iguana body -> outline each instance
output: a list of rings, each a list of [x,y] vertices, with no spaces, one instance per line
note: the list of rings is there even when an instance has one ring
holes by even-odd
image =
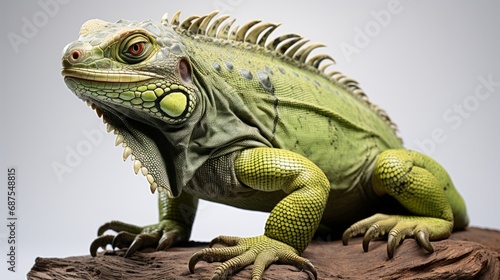
[[[300,256],[321,223],[322,232],[352,223],[382,210],[409,216],[375,215],[351,226],[343,235],[344,244],[352,236],[365,233],[365,251],[371,239],[389,233],[388,253],[391,258],[397,244],[405,237],[414,237],[427,251],[433,251],[429,241],[448,237],[453,228],[464,228],[468,222],[464,203],[443,168],[426,156],[404,149],[395,132],[395,126],[383,111],[368,101],[356,82],[335,71],[327,72],[332,60],[329,56],[309,54],[320,44],[309,44],[299,36],[291,34],[269,39],[269,35],[278,25],[253,21],[240,27],[231,28],[232,22],[225,15],[215,19],[216,12],[200,17],[190,17],[180,24],[178,12],[169,22],[165,17],[161,23],[120,21],[115,24],[93,19],[82,26],[79,40],[68,45],[63,54],[63,74],[68,87],[80,98],[88,102],[117,134],[117,144],[124,145],[124,159],[132,155],[135,173],[141,170],[147,179],[153,192],[159,188],[160,222],[155,225],[140,227],[113,221],[100,228],[99,236],[90,247],[93,255],[99,246],[128,246],[127,256],[142,247],[153,246],[164,249],[189,238],[198,198],[214,201],[246,209],[270,212],[263,236],[252,238],[220,237],[213,241],[230,247],[205,249],[194,255],[190,262],[190,270],[199,261],[226,261],[214,272],[214,278],[222,278],[254,262],[253,278],[261,278],[265,267],[274,262],[290,263],[316,274],[313,266]],[[108,229],[119,231],[117,236],[101,235]]]

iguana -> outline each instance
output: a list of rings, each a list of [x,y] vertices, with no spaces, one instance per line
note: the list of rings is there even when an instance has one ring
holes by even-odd
[[[191,16],[181,22],[178,11],[171,19],[165,15],[160,22],[119,20],[115,24],[93,18],[82,25],[79,38],[65,47],[62,57],[62,74],[69,89],[92,107],[116,135],[116,144],[124,146],[123,159],[132,158],[135,173],[141,171],[148,181],[151,191],[159,190],[159,223],[146,226],[137,226],[113,220],[99,228],[97,238],[91,244],[90,253],[95,256],[99,247],[128,247],[125,258],[144,247],[155,247],[162,250],[189,240],[198,201],[202,199],[246,209],[270,212],[263,235],[247,238],[219,236],[206,248],[194,254],[188,264],[192,274],[198,261],[223,262],[214,272],[213,279],[222,279],[253,263],[252,279],[260,279],[271,263],[291,264],[303,270],[316,280],[318,274],[311,262],[300,256],[316,233],[323,234],[346,228],[342,236],[344,246],[352,236],[364,234],[363,247],[366,252],[371,239],[387,236],[387,253],[391,259],[399,242],[412,236],[428,253],[434,251],[430,241],[447,238],[453,230],[465,228],[468,223],[465,205],[445,170],[429,156],[403,148],[396,126],[384,111],[370,102],[356,81],[331,68],[335,61],[329,56],[312,52],[323,44],[313,43],[294,33],[269,38],[279,25],[255,20],[235,27],[233,18],[213,12],[203,16]],[[108,230],[117,231],[116,235],[103,234]],[[211,247],[219,243],[226,247]]]

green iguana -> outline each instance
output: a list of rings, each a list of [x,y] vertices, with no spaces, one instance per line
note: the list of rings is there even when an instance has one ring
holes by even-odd
[[[98,229],[98,237],[91,245],[91,254],[95,256],[99,247],[127,247],[126,257],[143,248],[152,246],[162,250],[189,240],[198,198],[246,209],[270,212],[263,235],[246,238],[219,236],[206,248],[194,254],[188,264],[192,273],[198,261],[223,262],[213,273],[213,279],[223,279],[249,265],[254,264],[252,279],[260,279],[268,266],[273,263],[290,264],[306,271],[310,277],[318,278],[312,262],[300,256],[316,233],[324,234],[339,228],[346,229],[342,237],[344,246],[352,236],[364,234],[363,247],[367,252],[370,240],[384,236],[388,238],[387,250],[389,258],[393,257],[397,245],[405,238],[412,237],[428,252],[434,251],[430,241],[447,238],[453,230],[465,228],[468,223],[465,205],[445,170],[428,156],[404,148],[393,123],[384,111],[369,101],[356,82],[337,71],[329,71],[334,62],[329,55],[310,53],[323,44],[310,43],[299,35],[287,34],[270,39],[270,34],[280,25],[254,20],[239,27],[233,26],[234,20],[215,12],[202,16],[191,16],[181,22],[178,11],[170,20],[165,15],[160,22],[147,21],[141,22],[122,20],[112,24],[98,19],[88,20],[81,28],[79,39],[65,47],[62,59],[62,74],[69,89],[91,106],[116,134],[116,143],[124,146],[123,160],[132,157],[134,171],[145,176],[152,192],[159,189],[159,223],[142,227],[111,220]],[[116,231],[118,235],[103,235],[108,230]],[[219,243],[226,247],[211,247]]]

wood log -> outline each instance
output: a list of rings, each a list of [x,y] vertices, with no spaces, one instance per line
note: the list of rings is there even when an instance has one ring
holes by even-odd
[[[371,241],[369,253],[362,252],[362,238],[353,238],[347,246],[343,246],[340,240],[329,242],[313,240],[303,255],[314,264],[318,271],[318,279],[500,279],[500,231],[475,228],[471,227],[464,231],[454,232],[449,239],[433,242],[434,252],[429,254],[412,239],[404,240],[397,249],[393,259],[387,259],[386,240]],[[164,251],[143,250],[134,254],[129,258],[123,258],[124,250],[101,253],[97,257],[85,256],[78,256],[63,258],[37,258],[32,269],[28,274],[28,280],[57,279],[117,279],[121,280],[136,279],[210,279],[214,269],[220,264],[200,262],[197,266],[194,275],[189,272],[187,264],[192,254],[201,249],[207,247],[207,243],[190,242],[184,247],[177,247]],[[271,265],[265,272],[264,279],[308,279],[308,274],[292,266],[284,265]],[[235,274],[231,279],[251,279],[252,265]]]

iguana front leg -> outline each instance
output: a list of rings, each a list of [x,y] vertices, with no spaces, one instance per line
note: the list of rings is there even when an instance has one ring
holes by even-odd
[[[400,149],[402,150],[388,150],[380,154],[377,160],[372,177],[372,184],[375,191],[378,195],[389,195],[393,197],[413,215],[408,216],[400,215],[391,215],[377,214],[354,224],[343,233],[343,242],[346,246],[350,237],[360,234],[364,234],[363,246],[364,251],[368,251],[369,242],[379,236],[388,235],[388,243],[387,247],[388,257],[392,258],[397,245],[407,237],[413,237],[427,252],[434,252],[430,241],[448,238],[454,228],[461,229],[467,227],[468,221],[464,201],[455,189],[453,183],[444,169],[439,164],[429,157],[414,151]]]
[[[316,271],[309,261],[298,256],[304,251],[311,239],[321,219],[327,200],[330,188],[329,182],[325,175],[317,166],[307,159],[295,153],[285,150],[266,148],[255,148],[242,151],[235,161],[235,170],[238,180],[247,186],[260,191],[267,192],[283,190],[288,195],[273,208],[266,223],[264,235],[250,238],[245,238],[221,236],[215,239],[212,244],[219,243],[229,247],[219,248],[208,248],[200,251],[193,256],[190,261],[190,269],[193,273],[196,263],[202,260],[209,262],[218,261],[225,261],[215,271],[213,279],[222,279],[250,264],[255,263],[251,279],[261,279],[265,268],[274,262],[294,265],[313,274],[316,279]]]
[[[158,250],[164,250],[176,244],[189,240],[198,202],[198,199],[184,192],[177,198],[173,199],[168,198],[165,191],[158,193],[159,223],[141,227],[117,221],[112,221],[105,224],[99,228],[98,233],[99,237],[94,240],[90,247],[90,252],[92,256],[96,255],[99,248],[104,248],[108,245],[112,245],[113,248],[128,248],[126,252],[125,257],[129,256],[140,249],[148,247],[154,247]],[[112,230],[118,233],[117,235],[103,235],[107,230]]]

